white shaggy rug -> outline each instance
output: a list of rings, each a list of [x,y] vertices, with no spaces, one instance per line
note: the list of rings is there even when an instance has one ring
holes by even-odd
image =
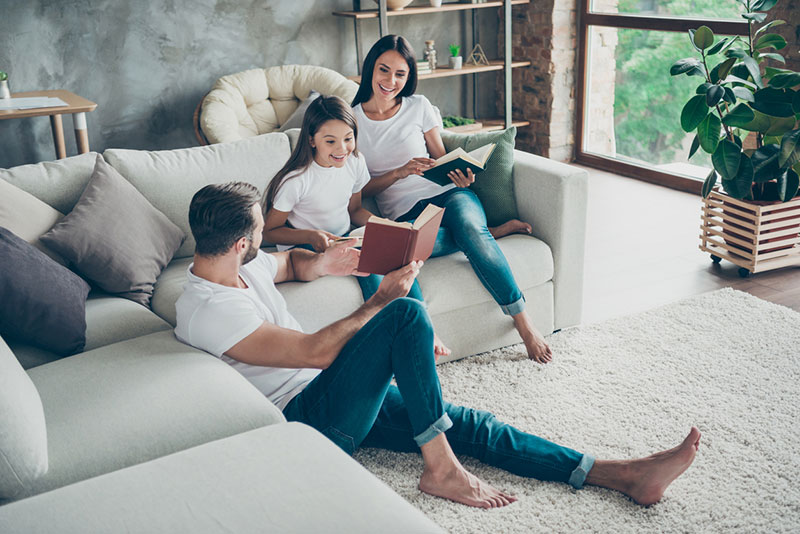
[[[703,433],[695,464],[669,487],[661,503],[643,508],[617,492],[590,486],[575,492],[569,485],[522,478],[462,457],[464,464],[481,478],[520,497],[518,502],[499,510],[478,510],[422,494],[416,487],[422,467],[421,456],[363,448],[355,458],[444,529],[452,533],[573,532],[800,532],[800,313],[727,288],[636,315],[560,332],[549,337],[555,361],[543,366],[528,361],[520,345],[439,366],[444,397],[451,402],[486,409],[519,428],[603,459],[638,457],[679,444],[693,424]]]

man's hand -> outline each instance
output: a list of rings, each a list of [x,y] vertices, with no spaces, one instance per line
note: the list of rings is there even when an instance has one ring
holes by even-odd
[[[313,247],[316,252],[323,252],[328,249],[339,236],[337,236],[328,232],[320,230],[308,230],[306,238],[309,244]]]
[[[459,169],[457,169],[448,173],[448,176],[454,184],[458,187],[467,187],[472,184],[475,180],[472,170],[468,168],[466,175]]]
[[[369,300],[381,307],[385,306],[397,298],[405,297],[408,293],[414,281],[418,274],[423,262],[419,261],[414,261],[405,266],[400,268],[385,275],[376,292]]]
[[[353,238],[339,241],[328,248],[319,256],[319,275],[349,276],[348,275],[356,274],[356,269],[359,263],[360,251],[352,247],[358,242],[358,238]]]

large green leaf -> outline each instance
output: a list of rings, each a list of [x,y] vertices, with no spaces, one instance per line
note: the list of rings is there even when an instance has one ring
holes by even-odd
[[[781,35],[773,33],[764,35],[758,39],[755,45],[755,49],[758,50],[771,47],[779,50],[785,47],[787,43],[785,39]]]
[[[697,68],[702,66],[701,61],[695,58],[692,57],[688,58],[684,58],[677,61],[671,66],[670,70],[670,74],[673,76],[681,74]]]
[[[728,87],[724,87],[724,101],[731,105],[737,104],[736,103],[737,99],[735,94],[732,89]]]
[[[794,113],[799,114],[800,114],[800,91],[798,91],[794,93],[792,101],[792,109]]]
[[[713,86],[714,84],[707,82],[702,83],[704,84],[699,85],[696,89],[696,94],[703,95],[707,92],[709,88]]]
[[[728,43],[730,38],[723,38],[706,51],[706,55],[713,55],[717,53]]]
[[[714,153],[718,145],[720,136],[721,122],[719,118],[714,113],[708,113],[704,119],[699,124],[697,128],[700,144],[704,151],[710,154]]]
[[[735,87],[731,90],[737,98],[750,102],[755,102],[754,93],[745,87]]]
[[[742,156],[741,148],[735,143],[726,139],[722,139],[719,143],[717,148],[712,155],[712,162],[714,167],[724,180],[732,180],[736,178]]]
[[[761,78],[760,68],[756,60],[749,56],[746,56],[742,58],[743,65],[744,64],[757,87],[763,87],[763,82]]]
[[[742,154],[737,175],[733,180],[721,180],[726,193],[735,198],[742,199],[750,195],[752,188],[753,166],[750,160],[746,155]]]
[[[742,17],[746,19],[754,22],[759,23],[763,22],[766,18],[767,14],[765,13],[754,13],[742,13]]]
[[[721,83],[736,83],[740,84],[745,85],[754,89],[757,89],[756,85],[748,80],[742,78],[731,74],[729,74]]]
[[[687,159],[691,159],[691,158],[697,151],[699,147],[699,139],[697,135],[695,133],[690,149],[689,154]]]
[[[773,20],[759,28],[755,33],[754,36],[757,36],[762,33],[766,31],[770,28],[774,26],[780,25],[785,23],[785,21],[781,20]]]
[[[752,108],[760,112],[773,117],[790,117],[794,115],[791,103],[793,97],[783,90],[771,87],[767,87],[754,92],[755,101],[751,105]]]
[[[773,117],[768,117],[770,124],[769,128],[765,131],[765,135],[777,136],[781,136],[793,129],[796,121],[794,116],[790,117],[785,117],[781,118]]]
[[[702,187],[701,192],[703,198],[707,198],[710,193],[713,189],[716,184],[717,179],[717,175],[714,169],[712,169],[706,178],[704,182]]]
[[[681,126],[685,132],[690,132],[696,128],[705,118],[708,113],[708,108],[705,95],[696,95],[689,100],[684,107],[681,113]]]
[[[724,80],[729,74],[731,69],[736,62],[738,58],[728,58],[713,68],[710,74],[711,81],[715,83],[721,79]]]
[[[765,58],[773,59],[774,60],[785,64],[785,59],[781,54],[775,53],[765,52],[759,54],[758,59],[760,61]]]
[[[704,25],[696,30],[693,36],[693,42],[700,50],[704,50],[712,45],[714,40],[714,36],[712,30],[708,27]]]
[[[724,95],[724,90],[721,86],[717,85],[712,85],[708,90],[705,95],[706,99],[706,103],[708,107],[713,107],[717,105]]]
[[[755,117],[754,113],[750,107],[743,103],[737,105],[728,112],[722,119],[722,123],[728,126],[737,127],[745,127],[752,122]]]
[[[756,11],[765,12],[772,8],[777,2],[777,0],[758,0],[751,5],[751,10]]]
[[[800,73],[796,73],[784,73],[778,74],[772,77],[769,81],[769,85],[775,88],[790,88],[795,86],[800,85]]]
[[[782,137],[780,149],[779,164],[781,168],[789,167],[800,161],[800,129],[787,132]]]
[[[766,144],[754,152],[751,158],[754,171],[754,182],[762,183],[774,179],[779,173],[778,156],[779,158],[779,146],[776,144]]]
[[[770,117],[754,109],[754,118],[752,122],[742,127],[749,131],[753,131],[761,133],[765,133],[772,125]]]
[[[800,178],[796,172],[792,169],[788,169],[777,179],[778,192],[778,196],[780,200],[785,202],[794,198],[800,186]]]

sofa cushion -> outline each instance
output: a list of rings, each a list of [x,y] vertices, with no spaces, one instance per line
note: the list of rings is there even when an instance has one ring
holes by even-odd
[[[284,133],[273,133],[234,142],[184,149],[161,151],[146,151],[111,149],[104,152],[104,157],[147,198],[150,203],[163,213],[187,235],[185,241],[175,254],[177,258],[191,256],[194,252],[195,244],[188,222],[188,212],[191,199],[198,190],[211,183],[222,183],[235,180],[248,182],[259,188],[263,192],[271,179],[288,159],[290,153],[288,139]]]
[[[41,238],[42,242],[63,256],[80,272],[106,291],[148,306],[155,280],[182,242],[183,232],[150,204],[132,185],[98,155],[92,178],[72,211]]]
[[[186,270],[193,260],[192,256],[173,260],[162,272],[155,284],[154,292],[151,304],[152,310],[161,318],[173,326],[177,325],[175,304],[177,300],[183,292],[183,287],[187,281]]]
[[[278,131],[284,132],[290,129],[297,129],[301,128],[306,110],[313,101],[321,95],[316,91],[312,90],[309,95],[309,96],[302,100],[299,105],[289,117],[281,126]]]
[[[171,329],[170,325],[150,310],[128,299],[113,296],[100,291],[91,291],[86,302],[86,342],[83,350],[90,350],[148,334]],[[24,369],[28,369],[57,360],[59,356],[51,352],[15,340],[8,342]]]
[[[210,355],[178,342],[171,331],[164,331],[110,345],[32,369],[28,373],[40,393],[46,419],[49,445],[49,472],[32,485],[26,495],[38,493],[145,461],[209,441],[285,420],[281,412],[229,365]]]
[[[39,241],[39,237],[46,232],[63,217],[61,213],[29,193],[4,180],[0,180],[0,227],[6,228],[22,239],[28,242],[61,264],[65,264],[64,260],[57,254],[46,247]]]
[[[468,152],[490,143],[496,143],[495,149],[487,162],[484,170],[477,175],[475,181],[470,187],[480,199],[486,213],[489,226],[496,226],[511,219],[518,218],[513,184],[514,149],[515,143],[516,127],[512,127],[502,131],[492,132],[482,132],[471,134],[461,134],[442,131],[442,137],[445,147],[448,152],[460,147]]]
[[[84,349],[86,329],[85,316],[85,301],[90,289],[87,283],[79,277],[6,229],[0,228],[0,318],[0,335],[16,338],[53,352],[61,356],[73,354]]]
[[[13,498],[29,489],[33,481],[47,472],[48,466],[48,452],[45,419],[41,401],[38,391],[4,340],[0,337],[0,422],[0,498]]]
[[[48,532],[56,525],[61,534],[113,532],[160,532],[201,534],[224,532],[241,533],[272,532],[423,533],[442,532],[440,528],[315,430],[299,423],[287,423],[258,429],[209,443],[0,508],[0,523],[10,532]]]

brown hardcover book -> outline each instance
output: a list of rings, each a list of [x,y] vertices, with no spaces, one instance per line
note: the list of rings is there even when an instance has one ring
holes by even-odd
[[[413,224],[408,222],[397,222],[375,216],[370,217],[365,228],[358,269],[360,272],[384,275],[413,261],[423,261],[430,258],[445,208],[429,204]]]

